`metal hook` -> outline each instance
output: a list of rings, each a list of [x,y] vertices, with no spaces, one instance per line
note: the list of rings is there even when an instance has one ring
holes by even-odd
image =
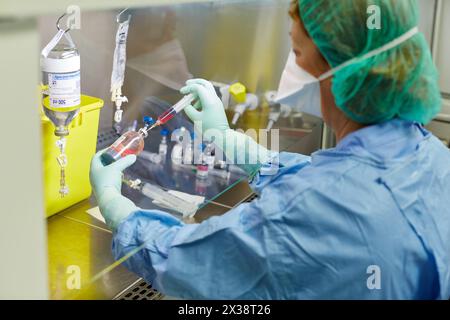
[[[120,19],[122,14],[129,9],[127,8],[126,8],[121,11],[119,13],[116,17],[116,19],[117,23],[121,23]],[[129,20],[131,18],[131,14],[130,16],[129,14],[127,20]]]
[[[60,26],[60,22],[62,18],[64,18],[67,14],[68,13],[64,13],[63,15],[59,17],[56,23],[56,24],[58,31],[61,31],[62,30]],[[69,27],[65,30],[63,31],[66,32],[67,32],[71,30],[71,28]]]

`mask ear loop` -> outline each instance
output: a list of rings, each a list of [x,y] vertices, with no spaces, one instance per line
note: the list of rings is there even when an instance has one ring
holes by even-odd
[[[333,75],[339,71],[351,65],[371,58],[387,51],[396,47],[404,42],[405,42],[420,32],[417,26],[405,33],[401,36],[386,44],[363,55],[359,57],[356,57],[343,63],[335,68],[332,69],[323,74],[318,78],[319,82],[325,80]]]

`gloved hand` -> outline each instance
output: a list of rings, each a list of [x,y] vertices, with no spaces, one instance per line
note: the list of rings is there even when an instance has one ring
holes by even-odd
[[[189,106],[184,109],[186,114],[194,123],[196,131],[201,133],[208,140],[214,140],[214,144],[224,152],[226,157],[234,163],[238,165],[249,174],[253,174],[259,169],[261,165],[269,161],[271,157],[271,152],[262,146],[258,144],[250,137],[242,133],[230,129],[223,104],[217,95],[213,86],[210,82],[202,79],[193,79],[187,81],[185,86],[179,91],[183,94],[192,93],[198,100],[194,106]]]
[[[101,212],[109,227],[115,230],[122,220],[123,220],[134,211],[138,210],[134,203],[121,194],[122,176],[122,171],[133,164],[136,160],[136,156],[134,155],[127,156],[107,166],[104,166],[100,158],[104,150],[102,150],[95,155],[91,161],[90,176],[91,184]]]
[[[198,99],[194,106],[187,106],[184,110],[187,115],[195,124],[200,122],[202,127],[201,130],[197,126],[198,132],[206,132],[212,129],[223,131],[230,129],[222,102],[217,95],[213,86],[209,81],[201,79],[191,79],[186,82],[186,86],[179,91],[183,94],[193,94]]]

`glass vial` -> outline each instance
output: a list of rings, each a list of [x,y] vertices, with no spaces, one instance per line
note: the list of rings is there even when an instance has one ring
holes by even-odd
[[[120,137],[102,154],[101,158],[103,165],[108,165],[128,155],[138,155],[144,148],[144,136],[143,132],[129,131],[124,134]]]

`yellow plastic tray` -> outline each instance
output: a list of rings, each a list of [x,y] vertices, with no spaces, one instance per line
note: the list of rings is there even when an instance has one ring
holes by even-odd
[[[73,121],[69,128],[70,133],[67,137],[66,153],[68,158],[68,164],[66,168],[66,182],[69,188],[69,194],[62,199],[59,193],[60,183],[60,169],[56,159],[59,154],[59,150],[56,145],[58,138],[54,134],[54,126],[44,114],[41,118],[42,125],[44,189],[46,209],[46,216],[48,217],[65,209],[89,197],[91,193],[91,188],[89,178],[90,161],[96,150],[97,137],[100,111],[104,104],[103,100],[93,97],[82,95],[80,111],[78,115]]]

